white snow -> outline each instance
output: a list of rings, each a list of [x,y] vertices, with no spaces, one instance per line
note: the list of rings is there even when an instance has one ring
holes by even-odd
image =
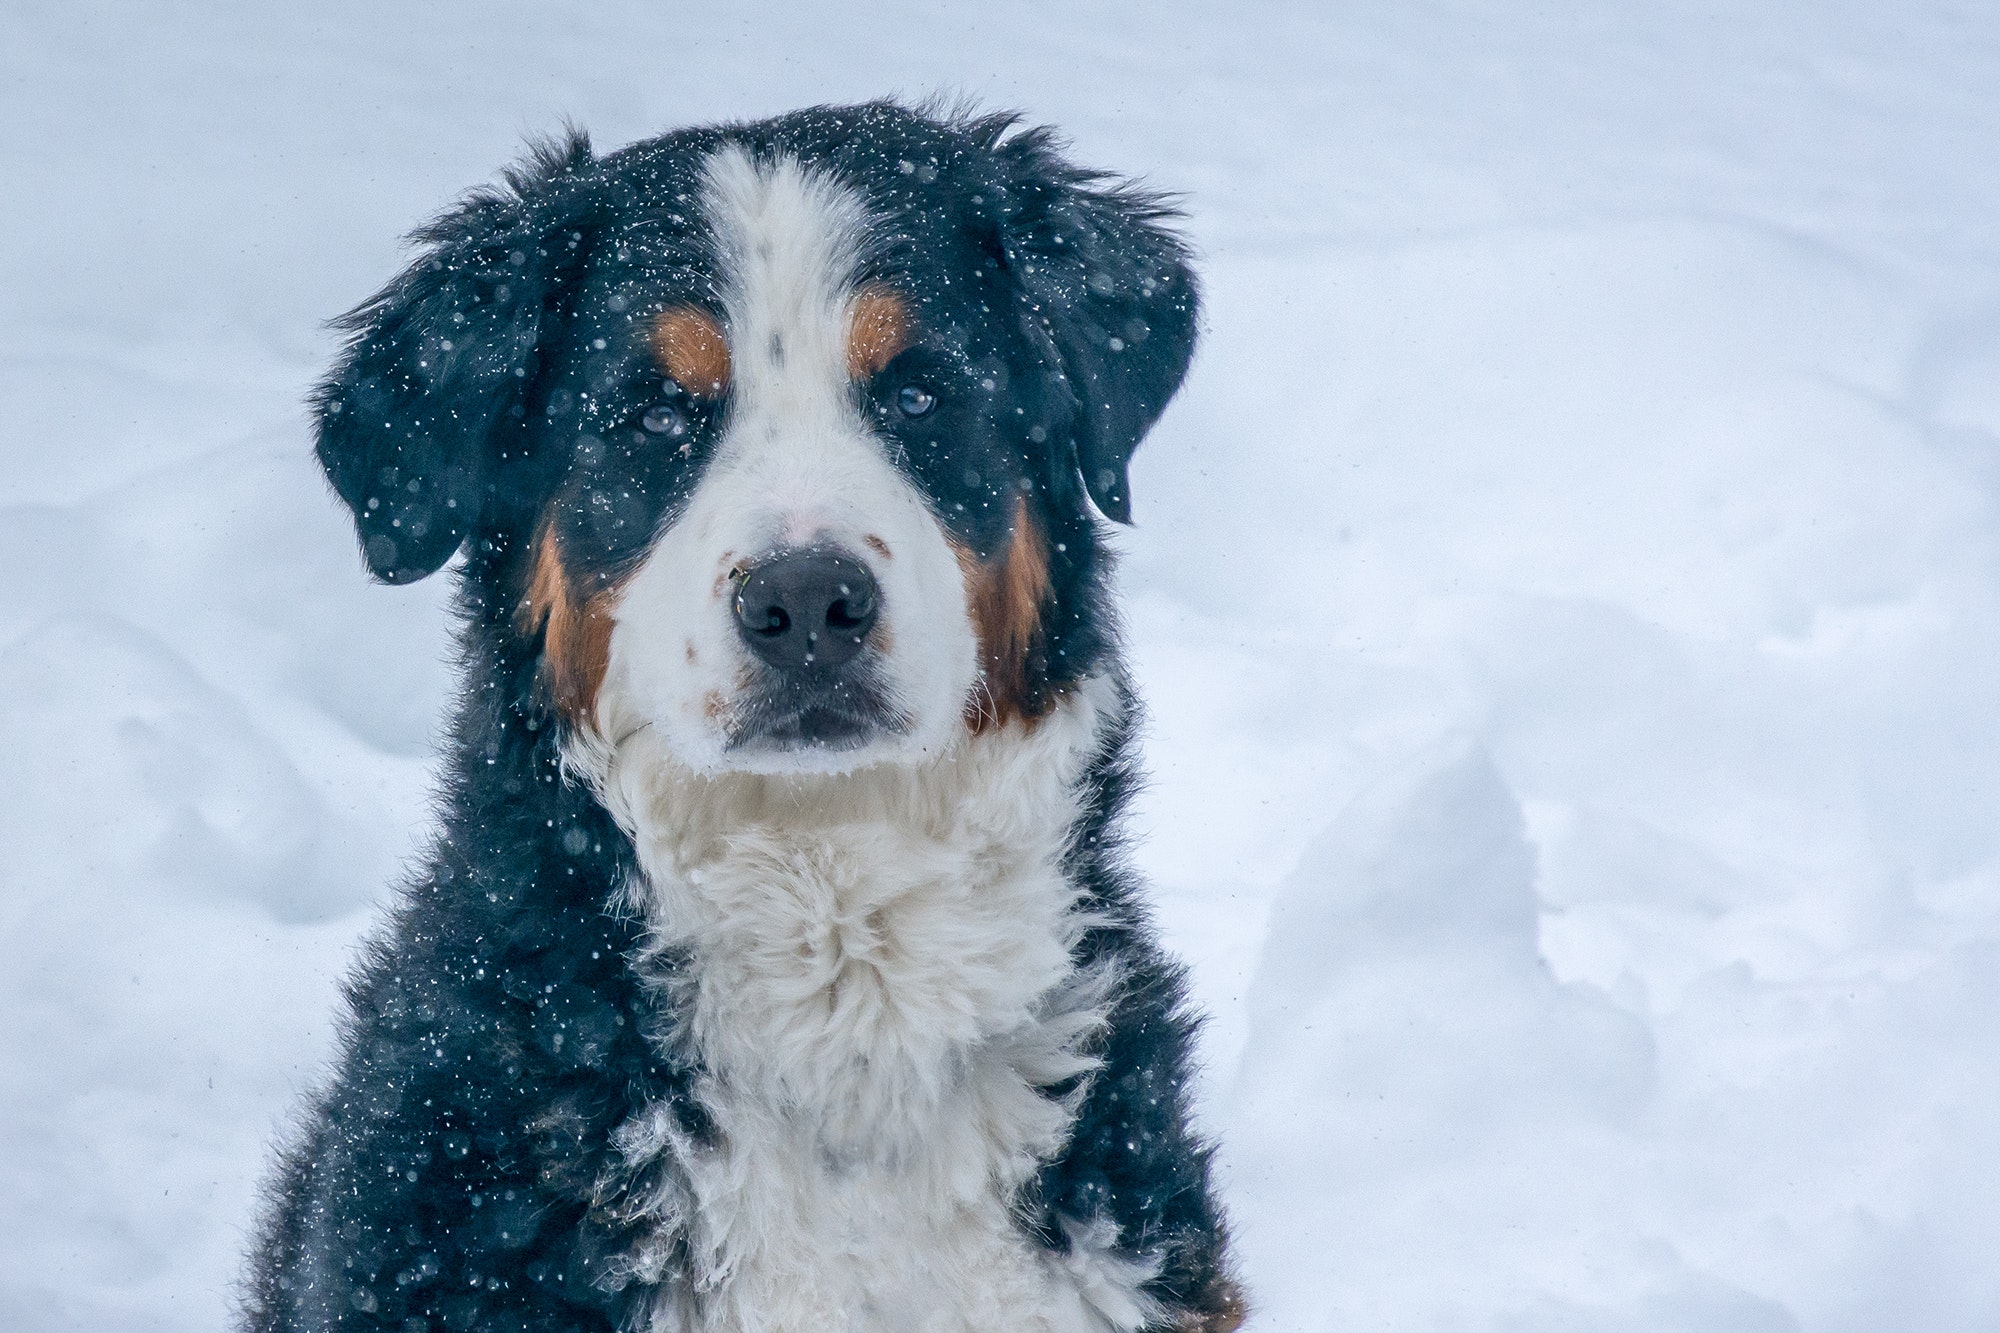
[[[1125,579],[1136,664],[1154,710],[1141,857],[1212,1012],[1205,1097],[1262,1330],[1974,1333],[2000,1323],[2000,324],[2000,8],[1948,2],[1496,6],[1437,0],[1388,5],[734,6],[28,4],[0,12],[0,749],[0,1323],[23,1332],[214,1329],[223,1318],[270,1142],[323,1064],[339,977],[426,819],[429,744],[450,691],[441,584],[371,588],[311,460],[300,399],[333,346],[319,322],[371,292],[400,262],[395,237],[570,114],[608,148],[672,125],[894,91],[961,90],[1066,126],[1081,157],[1185,190],[1210,292],[1207,343],[1186,392],[1139,456]]]

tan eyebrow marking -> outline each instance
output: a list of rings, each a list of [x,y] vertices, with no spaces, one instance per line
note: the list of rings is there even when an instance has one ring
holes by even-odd
[[[857,293],[850,311],[847,336],[847,366],[850,379],[863,379],[878,373],[910,344],[913,322],[906,304],[897,293],[882,284],[870,284]]]
[[[721,328],[709,313],[690,306],[669,307],[654,319],[649,344],[663,372],[689,393],[704,396],[718,395],[729,382],[731,363],[729,346]]]

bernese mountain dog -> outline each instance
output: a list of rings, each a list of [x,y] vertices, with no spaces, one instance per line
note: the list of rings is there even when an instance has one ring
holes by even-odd
[[[354,518],[368,569],[392,585],[427,577],[455,556],[464,679],[445,759],[439,831],[350,979],[335,1071],[281,1157],[241,1305],[250,1333],[444,1333],[1232,1330],[1244,1317],[1204,1140],[1189,1124],[1193,1015],[1120,851],[1121,812],[1134,788],[1135,698],[1120,663],[1103,520],[1129,521],[1128,460],[1183,378],[1196,339],[1197,293],[1172,209],[1158,196],[1069,161],[1055,136],[1013,119],[880,102],[667,134],[600,158],[573,132],[417,232],[418,260],[342,322],[347,347],[314,398],[318,459]]]

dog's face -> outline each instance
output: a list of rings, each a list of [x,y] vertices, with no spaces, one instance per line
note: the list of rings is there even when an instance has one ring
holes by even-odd
[[[320,458],[356,516],[370,567],[392,583],[428,574],[471,539],[467,589],[484,620],[533,662],[531,706],[610,743],[650,727],[694,770],[826,771],[935,753],[963,734],[1038,715],[1107,650],[1096,509],[1127,518],[1126,462],[1186,370],[1196,307],[1183,252],[1154,201],[1067,166],[1040,133],[1007,135],[1007,120],[942,122],[880,103],[657,139],[598,162],[580,142],[509,177],[510,191],[478,197],[424,233],[431,253],[349,321],[356,340],[320,394]]]

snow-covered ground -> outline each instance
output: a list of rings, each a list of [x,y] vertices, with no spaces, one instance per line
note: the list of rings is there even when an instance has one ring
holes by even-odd
[[[1062,5],[129,5],[12,0],[0,12],[0,1325],[21,1332],[216,1329],[223,1317],[269,1142],[326,1053],[338,978],[423,822],[429,746],[448,689],[441,584],[371,588],[312,464],[299,400],[332,346],[319,322],[370,292],[398,263],[396,236],[567,114],[611,147],[671,125],[893,91],[961,90],[1067,126],[1083,156],[1185,191],[1210,290],[1207,344],[1186,392],[1139,457],[1125,581],[1138,669],[1154,708],[1142,857],[1211,1010],[1206,1097],[1262,1330],[1968,1333],[2000,1327],[2000,270],[2000,10],[1983,1],[1608,4]]]

